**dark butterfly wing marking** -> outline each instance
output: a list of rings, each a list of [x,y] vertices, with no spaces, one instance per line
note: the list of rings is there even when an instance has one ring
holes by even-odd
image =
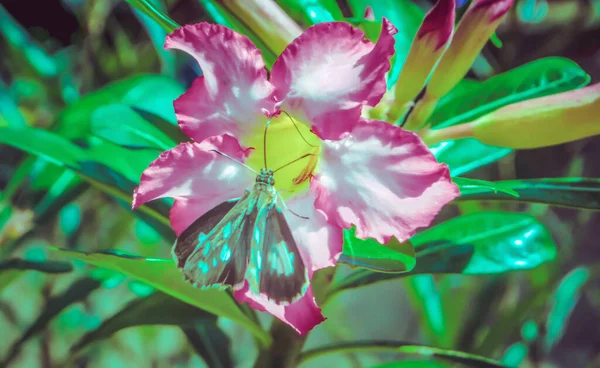
[[[232,201],[226,202],[209,211],[190,226],[178,239],[173,249],[173,253],[186,279],[196,286],[201,287],[209,287],[227,285],[233,286],[242,282],[247,268],[251,237],[256,217],[255,195],[251,192],[247,192],[245,196],[232,205]]]
[[[172,249],[172,254],[179,268],[183,268],[187,259],[197,246],[198,244],[198,235],[201,233],[208,234],[227,214],[238,202],[241,198],[237,198],[222,203],[208,211],[193,223],[182,233],[178,237]]]
[[[279,206],[277,206],[274,198],[270,198],[266,205],[260,209],[256,223],[254,240],[252,246],[250,264],[255,270],[249,268],[248,272],[255,272],[255,278],[247,276],[249,280],[255,280],[255,283],[250,282],[251,291],[257,294],[261,293],[267,296],[272,300],[280,304],[286,304],[291,303],[303,296],[307,289],[309,284],[308,274],[297,245],[293,237],[292,232]]]

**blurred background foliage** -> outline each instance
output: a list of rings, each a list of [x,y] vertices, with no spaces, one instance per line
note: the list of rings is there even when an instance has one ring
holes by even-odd
[[[33,2],[3,0],[0,7],[0,128],[0,162],[0,366],[36,367],[207,366],[211,367],[252,366],[261,342],[269,339],[256,327],[270,317],[253,313],[220,296],[197,298],[175,285],[164,286],[161,280],[173,278],[170,266],[157,261],[148,268],[134,264],[137,256],[168,259],[173,236],[166,219],[170,200],[157,201],[132,213],[129,198],[142,170],[163,150],[185,139],[176,126],[172,103],[201,71],[190,57],[161,48],[168,28],[201,21],[219,22],[249,36],[261,49],[269,66],[283,47],[250,18],[236,17],[231,1],[199,0],[53,0]],[[600,198],[597,180],[551,183],[556,190],[543,197],[533,190],[534,203],[522,201],[490,201],[476,189],[467,200],[469,182],[463,182],[463,199],[446,208],[435,223],[449,222],[425,231],[413,239],[418,262],[410,273],[380,273],[341,265],[323,310],[329,321],[316,327],[306,342],[305,351],[349,340],[399,342],[384,350],[355,347],[339,350],[341,354],[306,353],[304,367],[450,367],[457,363],[425,362],[417,348],[403,347],[399,341],[464,351],[496,359],[508,366],[539,367],[600,367],[600,302],[598,229]],[[465,114],[503,96],[548,86],[545,95],[600,81],[600,1],[591,0],[518,0],[495,34],[502,47],[488,43],[466,77],[475,80],[488,80],[479,90],[472,84],[445,97],[432,117],[433,125],[466,122]],[[600,143],[596,137],[552,147],[515,151],[464,141],[434,147],[437,158],[450,164],[453,174],[491,181],[570,177],[600,178]],[[277,0],[278,4],[303,28],[322,21],[343,20],[360,23],[366,6],[372,5],[376,16],[387,15],[398,27],[396,60],[389,79],[396,77],[430,1]],[[120,249],[121,253],[72,254],[73,261],[53,251],[51,247],[92,252]],[[403,254],[390,267],[411,268]],[[143,7],[150,7],[171,17],[147,16]],[[525,63],[553,56],[571,59],[543,59],[528,67]],[[520,193],[526,197],[532,186],[526,183]],[[457,7],[457,19],[466,7],[464,1]],[[527,68],[512,74],[502,74],[516,67]],[[560,203],[587,210],[551,206]],[[522,181],[508,186],[518,191]]]

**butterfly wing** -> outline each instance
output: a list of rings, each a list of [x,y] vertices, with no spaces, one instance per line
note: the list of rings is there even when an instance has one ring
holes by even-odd
[[[177,240],[173,248],[173,253],[186,279],[196,286],[203,287],[208,287],[228,285],[233,286],[242,282],[247,268],[251,238],[256,218],[256,196],[249,192],[236,202],[231,201],[225,202],[209,211],[192,224]]]
[[[308,288],[309,282],[307,271],[289,226],[279,206],[277,206],[275,200],[269,200],[267,204],[260,203],[256,206],[260,208],[256,221],[255,230],[250,257],[250,265],[246,276],[250,284],[250,290],[256,294],[264,294],[278,304],[289,304],[302,297]],[[263,196],[259,200],[267,201]]]
[[[237,198],[222,203],[208,211],[189,226],[184,231],[177,239],[172,249],[172,254],[179,268],[183,268],[185,262],[198,245],[198,236],[201,234],[208,234],[227,214],[238,202],[241,198]]]

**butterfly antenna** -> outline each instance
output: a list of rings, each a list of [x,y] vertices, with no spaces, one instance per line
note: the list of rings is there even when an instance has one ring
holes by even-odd
[[[266,148],[267,146],[267,133],[269,125],[270,125],[271,119],[269,119],[266,123],[264,131],[263,144],[263,148],[264,164],[264,168],[266,169],[268,168],[267,163],[267,152]]]
[[[287,112],[283,110],[281,110],[292,122],[295,128],[300,136],[304,141],[306,144],[312,147],[318,147],[308,142],[301,132],[297,124],[293,118]]]
[[[235,162],[253,172],[253,173],[258,175],[256,171],[249,166],[237,160],[225,153],[218,150],[213,149],[211,150],[210,150],[227,158]]]
[[[296,159],[281,166],[273,171],[274,173],[296,162],[307,157],[312,156],[317,156],[316,154],[308,153],[310,154],[306,154]]]

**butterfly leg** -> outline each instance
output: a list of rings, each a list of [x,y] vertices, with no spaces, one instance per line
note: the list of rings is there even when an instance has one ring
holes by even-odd
[[[281,205],[284,209],[289,211],[296,216],[300,218],[308,220],[309,218],[310,217],[300,215],[296,213],[296,212],[289,208],[281,196],[278,193],[277,198],[277,199],[281,204]]]

